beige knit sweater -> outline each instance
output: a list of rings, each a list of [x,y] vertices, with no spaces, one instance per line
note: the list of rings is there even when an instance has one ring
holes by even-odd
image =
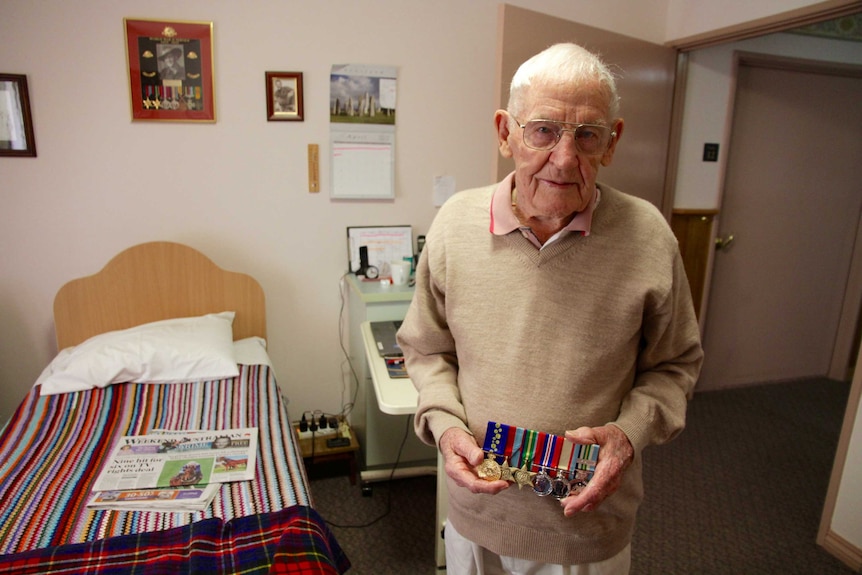
[[[451,426],[472,432],[481,447],[488,420],[558,434],[583,426],[619,425],[635,447],[635,461],[625,474],[621,488],[596,510],[565,518],[557,500],[513,487],[495,496],[473,494],[449,481],[449,519],[461,534],[496,553],[549,563],[575,564],[599,561],[615,555],[630,542],[636,512],[642,498],[641,451],[645,446],[666,442],[683,430],[687,403],[703,361],[699,332],[676,240],[661,214],[651,204],[600,184],[602,193],[589,236],[571,234],[540,252],[518,232],[498,237],[489,232],[491,198],[495,185],[456,194],[442,208],[431,226],[418,268],[415,295],[398,337],[405,352],[407,369],[420,394],[415,432],[431,445]]]

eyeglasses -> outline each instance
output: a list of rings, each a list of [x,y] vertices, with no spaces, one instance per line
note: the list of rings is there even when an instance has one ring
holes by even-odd
[[[591,124],[578,124],[541,119],[531,120],[523,124],[513,117],[518,125],[524,130],[523,135],[524,142],[527,147],[537,150],[545,151],[553,149],[560,140],[564,132],[568,131],[573,133],[575,143],[578,151],[587,155],[601,154],[605,152],[611,140],[617,133],[606,126]],[[564,126],[575,126],[570,128]]]

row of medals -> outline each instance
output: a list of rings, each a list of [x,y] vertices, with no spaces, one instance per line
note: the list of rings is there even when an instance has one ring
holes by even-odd
[[[155,98],[151,99],[147,98],[143,99],[142,103],[145,109],[154,109],[175,110],[180,108],[180,96],[175,99],[169,99],[165,98],[160,100]],[[187,110],[195,110],[195,99],[193,98],[183,98],[186,103]]]
[[[197,106],[195,95],[195,88],[192,86],[186,86],[184,90],[171,86],[164,86],[164,96],[159,86],[150,85],[146,87],[146,92],[142,101],[143,109],[166,110],[176,110],[181,108],[181,102],[184,102],[187,110],[195,110]]]
[[[510,466],[507,457],[502,464],[498,463],[494,455],[488,452],[486,457],[476,470],[479,477],[488,481],[503,480],[517,484],[519,489],[525,486],[532,486],[533,491],[540,496],[551,495],[558,499],[579,493],[587,486],[588,472],[584,470],[576,470],[572,472],[567,470],[539,467],[540,471],[536,472],[529,470],[526,463],[520,468]],[[547,472],[556,470],[556,477],[551,477]]]

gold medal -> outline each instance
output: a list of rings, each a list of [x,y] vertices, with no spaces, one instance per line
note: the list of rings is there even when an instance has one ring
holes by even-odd
[[[512,468],[509,465],[508,457],[505,458],[501,468],[501,479],[502,479],[508,482],[513,482],[515,481]]]
[[[494,481],[500,479],[502,471],[500,465],[495,460],[493,456],[489,453],[484,461],[479,466],[477,469],[477,473],[479,477],[488,481]]]
[[[527,470],[527,465],[526,463],[520,468],[512,468],[512,473],[514,481],[518,484],[519,491],[523,486],[532,486],[532,478],[535,474],[535,472],[531,472]]]

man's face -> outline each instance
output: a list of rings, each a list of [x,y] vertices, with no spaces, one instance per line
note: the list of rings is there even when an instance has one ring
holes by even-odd
[[[541,83],[532,85],[526,95],[523,110],[516,119],[521,125],[536,118],[576,124],[603,124],[617,132],[604,152],[596,155],[584,155],[577,150],[572,132],[564,132],[554,149],[541,151],[529,148],[524,143],[522,127],[509,125],[507,111],[497,111],[496,120],[500,150],[504,157],[513,157],[515,164],[515,181],[518,209],[527,218],[565,219],[587,207],[595,192],[595,183],[599,167],[609,165],[623,127],[623,121],[609,118],[609,104],[597,85],[577,86]]]

